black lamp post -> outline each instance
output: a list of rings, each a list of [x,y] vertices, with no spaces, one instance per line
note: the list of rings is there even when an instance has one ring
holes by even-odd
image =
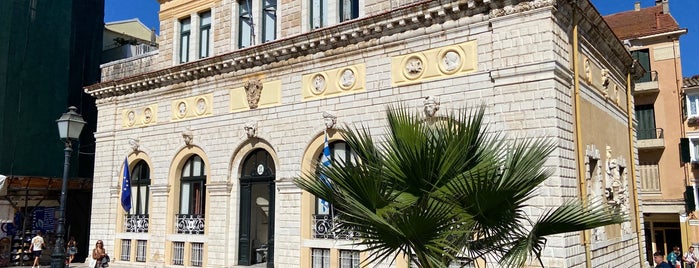
[[[65,147],[64,151],[65,155],[64,162],[64,170],[63,175],[59,209],[58,212],[58,221],[55,246],[51,255],[51,268],[65,268],[65,255],[64,239],[65,229],[64,225],[65,221],[65,209],[68,175],[69,177],[70,158],[72,150],[72,145],[71,141],[74,139],[78,140],[83,127],[86,123],[83,119],[81,115],[76,112],[77,108],[71,105],[66,112],[55,122],[57,122],[60,138],[65,141]]]

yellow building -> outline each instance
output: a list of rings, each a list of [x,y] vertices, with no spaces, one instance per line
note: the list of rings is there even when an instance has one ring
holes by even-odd
[[[633,10],[605,16],[605,20],[616,34],[624,43],[637,61],[648,72],[635,82],[634,99],[635,105],[637,145],[639,158],[639,168],[641,184],[640,197],[643,207],[644,230],[646,238],[646,257],[651,261],[653,252],[658,251],[669,253],[674,246],[680,246],[684,252],[691,243],[699,242],[699,240],[688,240],[687,218],[688,214],[685,207],[685,196],[686,186],[691,185],[688,166],[680,160],[680,141],[685,135],[682,110],[683,100],[681,84],[682,77],[679,44],[680,36],[687,33],[687,29],[681,29],[670,13],[668,0],[657,0],[655,6],[644,8],[637,2]]]

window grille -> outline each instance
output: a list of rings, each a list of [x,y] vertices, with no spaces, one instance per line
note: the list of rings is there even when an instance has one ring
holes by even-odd
[[[191,246],[191,266],[201,267],[202,266],[203,258],[203,243],[192,243]]]
[[[330,250],[328,249],[314,248],[312,250],[312,268],[329,268],[330,266]]]
[[[130,261],[131,244],[131,240],[126,239],[122,239],[121,242],[121,251],[120,260],[123,261]]]
[[[359,256],[359,251],[353,250],[340,250],[340,267],[343,268],[359,268],[360,257]]]
[[[137,244],[136,261],[139,262],[145,262],[146,260],[147,240],[137,240]]]
[[[180,265],[180,266],[184,265],[184,249],[185,243],[183,242],[173,242],[173,265]]]

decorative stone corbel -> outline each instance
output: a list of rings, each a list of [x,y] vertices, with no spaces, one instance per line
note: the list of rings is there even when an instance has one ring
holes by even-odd
[[[323,119],[323,121],[327,129],[331,129],[335,126],[337,118],[331,111],[325,111],[322,113]]]
[[[424,108],[424,112],[427,117],[434,117],[439,109],[440,107],[440,102],[436,97],[432,96],[429,96],[425,97],[423,102]]]
[[[135,152],[139,151],[140,145],[140,140],[138,139],[129,138],[128,141],[129,144],[133,151],[134,152]]]
[[[189,128],[182,132],[182,136],[184,141],[187,146],[191,145],[193,141],[193,133]]]
[[[249,122],[247,122],[244,126],[244,130],[248,138],[254,138],[258,135],[256,135],[257,127],[257,122],[251,121]]]

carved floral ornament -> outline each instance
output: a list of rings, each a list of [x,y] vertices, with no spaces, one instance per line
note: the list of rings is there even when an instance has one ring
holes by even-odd
[[[246,92],[247,101],[250,109],[256,109],[258,106],[263,86],[262,82],[258,79],[254,78],[244,82],[243,86]]]

